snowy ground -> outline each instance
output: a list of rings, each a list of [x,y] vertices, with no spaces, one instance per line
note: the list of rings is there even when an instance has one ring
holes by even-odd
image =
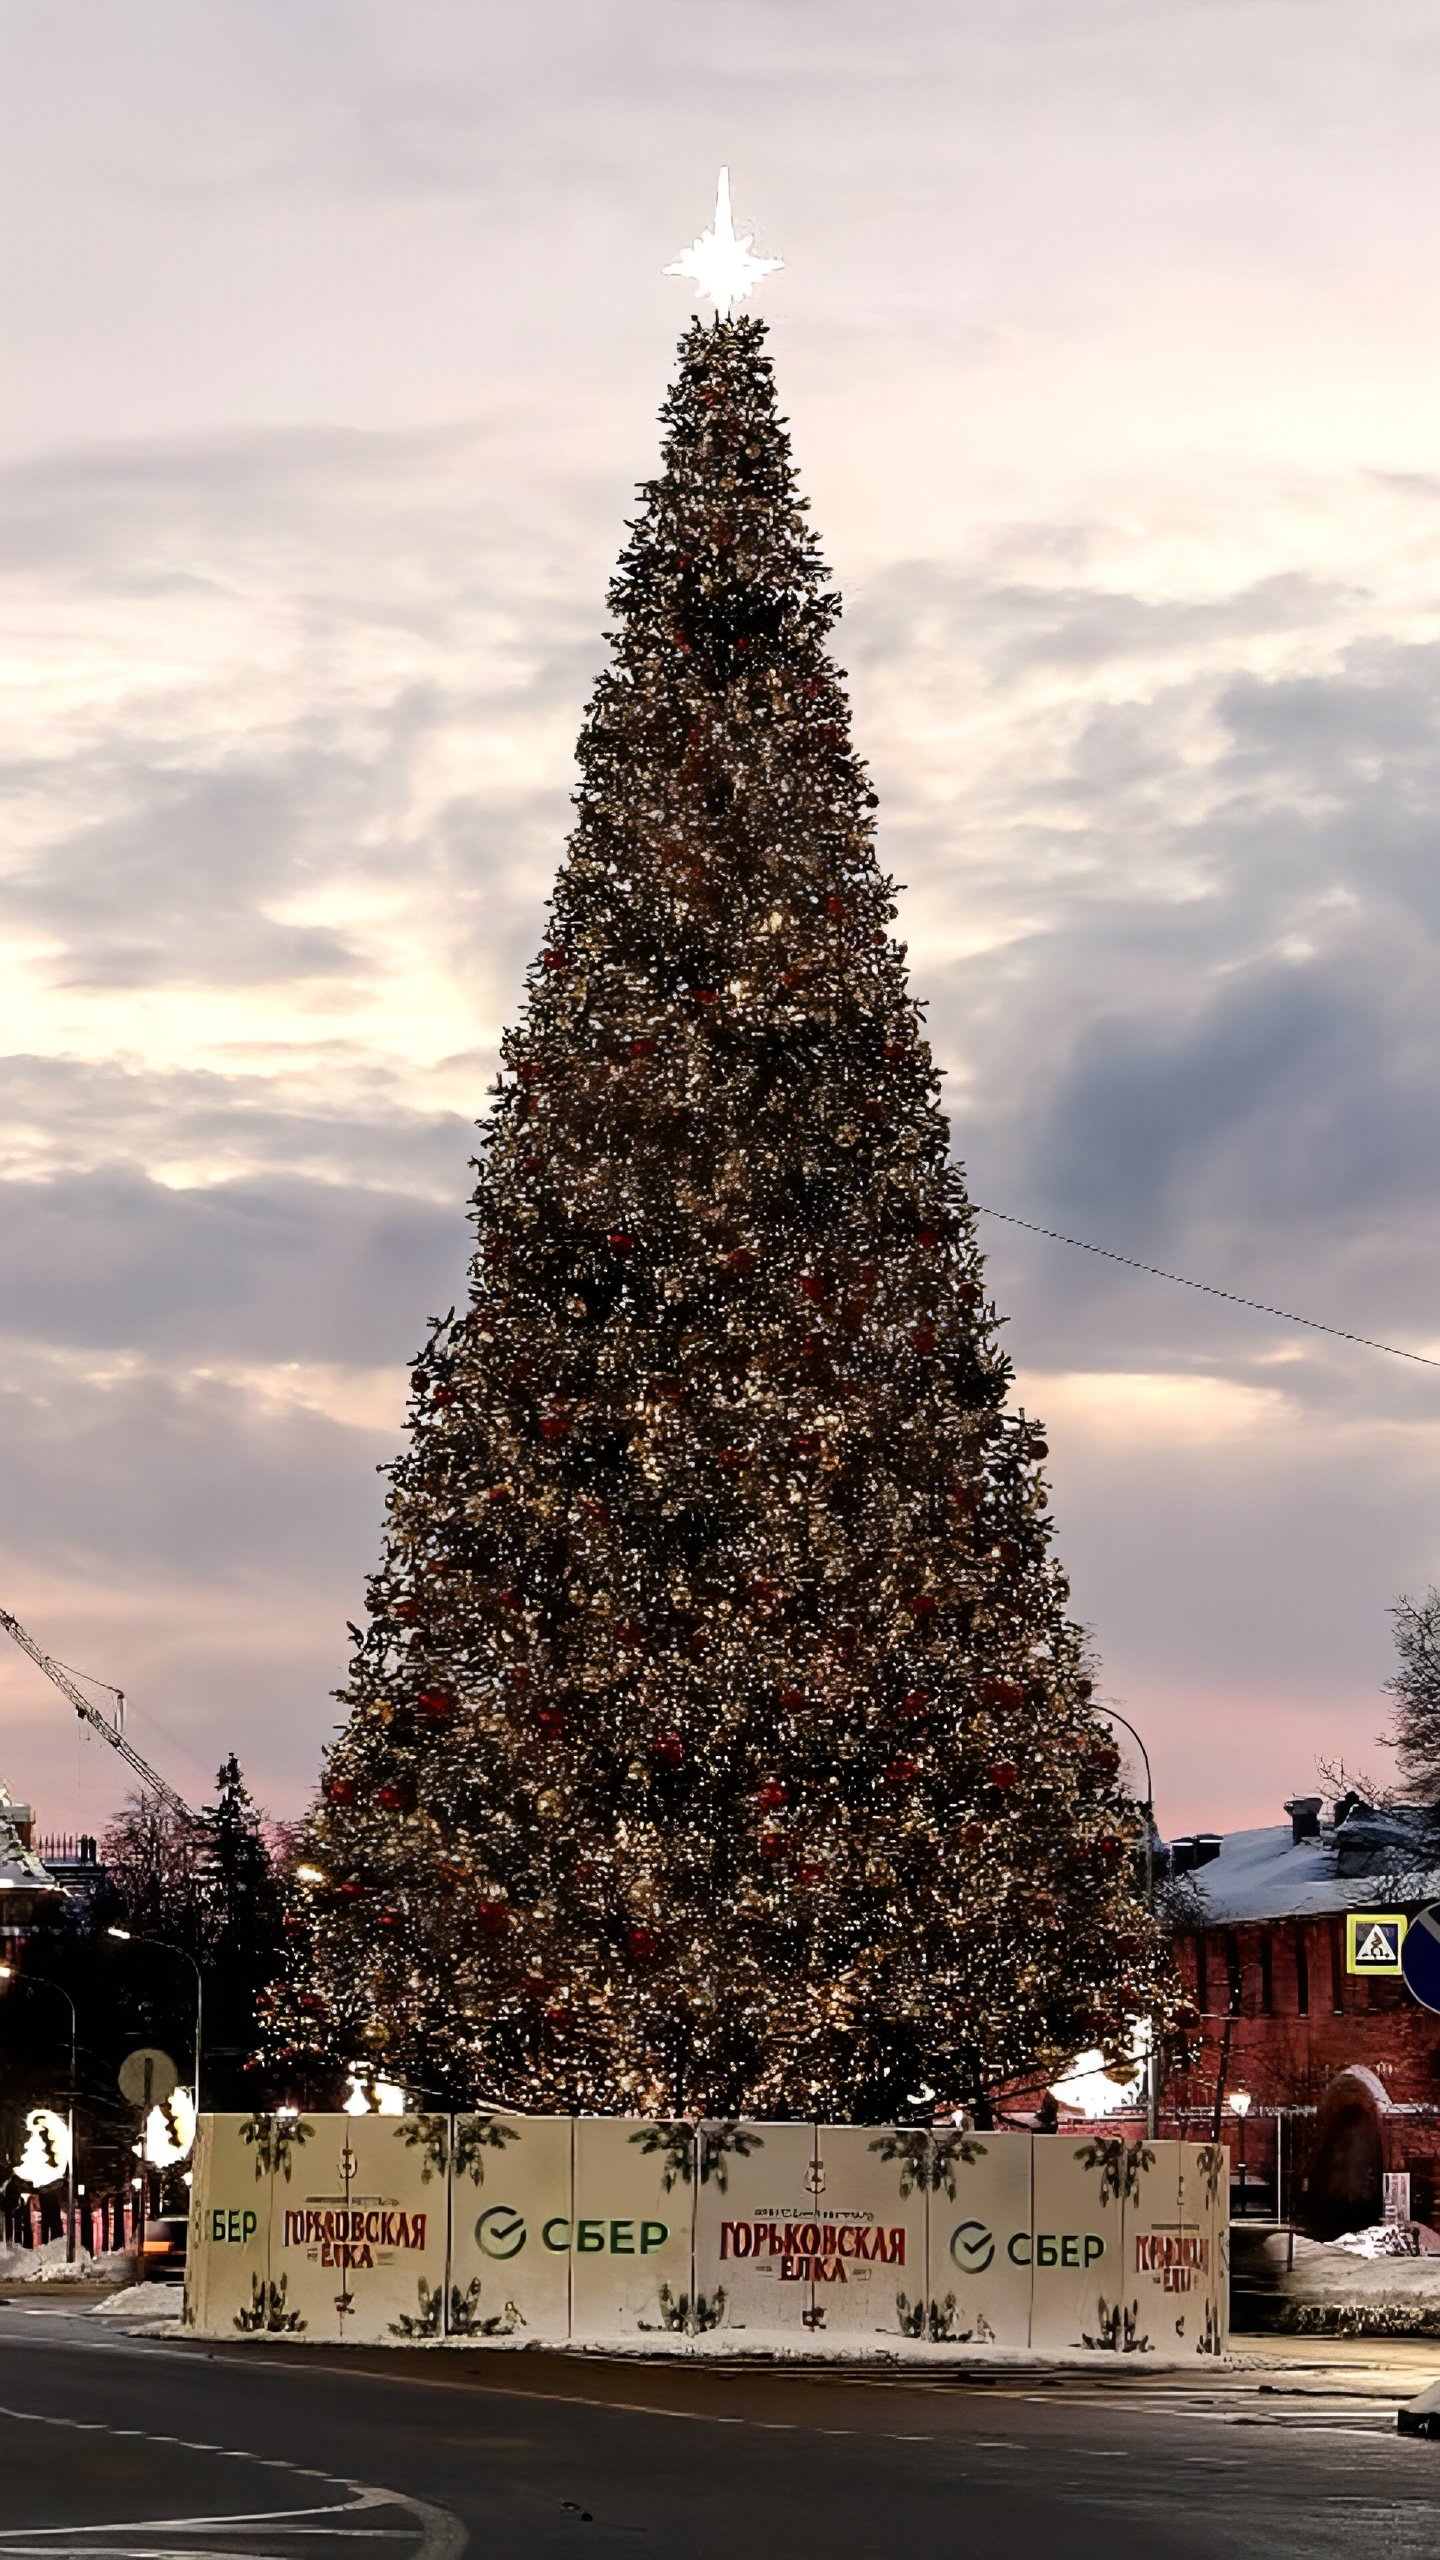
[[[1341,2241],[1324,2245],[1295,2234],[1290,2264],[1290,2243],[1284,2231],[1269,2234],[1237,2270],[1237,2281],[1276,2296],[1276,2325],[1289,2334],[1440,2336],[1440,2255],[1433,2247],[1435,2234],[1420,2232],[1418,2253],[1392,2254],[1393,2244],[1378,2230],[1344,2235]]]
[[[120,2320],[128,2328],[148,2334],[179,2328],[183,2303],[183,2287],[175,2283],[151,2282],[134,2283],[91,2306],[91,2316]]]

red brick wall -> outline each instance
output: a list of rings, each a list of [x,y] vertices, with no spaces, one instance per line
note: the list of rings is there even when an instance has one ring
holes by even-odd
[[[1284,2110],[1288,2198],[1304,2218],[1305,2191],[1316,2169],[1316,2114],[1341,2074],[1361,2068],[1376,2076],[1394,2113],[1376,2108],[1385,2167],[1411,2171],[1414,2210],[1423,2220],[1434,2221],[1440,2194],[1440,2017],[1419,2006],[1401,1980],[1359,1978],[1345,1974],[1343,1916],[1211,1928],[1200,1935],[1186,1935],[1176,1943],[1180,1972],[1202,2018],[1190,2041],[1189,2066],[1167,2079],[1163,2098],[1164,2130],[1193,2130],[1213,2112],[1223,2056],[1226,2093],[1248,2089],[1254,2105],[1244,2131],[1247,2164],[1273,2180],[1276,2145],[1275,2112]],[[1238,2151],[1237,2121],[1227,2107],[1222,2118],[1222,2136]],[[1232,1974],[1238,1985],[1238,2003],[1225,2044]]]

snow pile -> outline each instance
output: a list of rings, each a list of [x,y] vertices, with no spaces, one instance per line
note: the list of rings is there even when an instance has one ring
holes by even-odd
[[[94,2261],[86,2251],[78,2247],[74,2261],[67,2261],[66,2241],[61,2237],[32,2249],[0,2244],[0,2283],[88,2281],[108,2268],[109,2261]]]
[[[177,2284],[144,2281],[126,2287],[92,2306],[92,2316],[120,2317],[132,2323],[139,2322],[145,2325],[179,2326],[183,2302],[183,2288]]]
[[[1340,2235],[1330,2244],[1336,2249],[1367,2260],[1413,2258],[1435,2253],[1422,2247],[1421,2226],[1395,2222],[1369,2226],[1361,2230]]]
[[[1425,2247],[1423,2226],[1419,2248],[1380,2239],[1377,2230],[1347,2235],[1341,2243],[1301,2250],[1297,2242],[1294,2266],[1278,2275],[1279,2326],[1288,2332],[1351,2335],[1440,2335],[1440,2255]]]

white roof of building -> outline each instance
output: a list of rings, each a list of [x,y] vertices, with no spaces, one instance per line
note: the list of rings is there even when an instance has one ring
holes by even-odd
[[[1195,1896],[1203,1923],[1218,1925],[1274,1918],[1322,1915],[1389,1903],[1412,1904],[1440,1898],[1440,1870],[1430,1863],[1433,1851],[1423,1857],[1404,1814],[1376,1815],[1361,1807],[1337,1828],[1327,1824],[1317,1837],[1294,1841],[1289,1822],[1226,1834],[1218,1856],[1182,1877]]]

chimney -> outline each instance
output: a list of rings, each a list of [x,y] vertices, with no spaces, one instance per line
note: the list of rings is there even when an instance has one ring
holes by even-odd
[[[1292,1845],[1298,1845],[1304,1841],[1319,1838],[1322,1798],[1315,1796],[1297,1797],[1285,1803],[1284,1811],[1291,1816],[1292,1832]]]
[[[1223,1844],[1223,1835],[1201,1832],[1194,1837],[1194,1864],[1197,1868],[1206,1865],[1219,1857]]]

